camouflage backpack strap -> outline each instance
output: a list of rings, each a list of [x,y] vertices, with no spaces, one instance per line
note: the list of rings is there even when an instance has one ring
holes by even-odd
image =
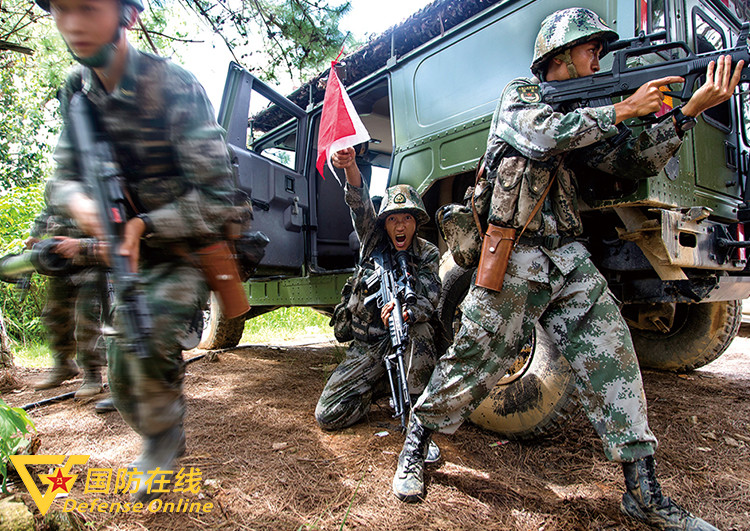
[[[471,201],[472,211],[475,223],[480,236],[480,237],[484,237],[484,232],[480,221],[475,202],[476,192],[479,181],[484,174],[486,169],[485,164],[485,155],[483,154],[480,158],[476,173],[474,189],[474,193],[472,193]]]

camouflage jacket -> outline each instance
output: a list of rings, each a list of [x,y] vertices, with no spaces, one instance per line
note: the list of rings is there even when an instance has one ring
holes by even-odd
[[[364,304],[364,287],[360,279],[367,278],[375,270],[369,261],[372,251],[382,246],[393,248],[385,230],[378,222],[365,181],[360,189],[347,184],[345,188],[345,199],[350,208],[355,229],[361,243],[360,262],[354,274],[355,280],[352,294],[349,300],[348,307],[352,314],[352,325],[355,332],[355,337],[375,339],[387,334],[380,316],[380,310],[373,300],[369,305]],[[410,268],[415,279],[415,291],[417,295],[417,302],[409,307],[415,322],[426,322],[432,318],[437,306],[441,288],[441,283],[438,272],[439,266],[439,251],[435,245],[415,235],[412,245],[408,251]]]
[[[58,215],[53,212],[51,208],[47,206],[34,220],[31,228],[30,235],[35,238],[40,239],[49,236],[62,236],[80,238],[85,236],[70,218]]]
[[[530,224],[525,235],[581,235],[582,227],[578,204],[578,187],[576,172],[589,172],[603,178],[609,174],[621,179],[637,180],[658,174],[682,144],[670,120],[644,131],[637,138],[625,125],[615,125],[615,111],[612,105],[595,108],[579,108],[566,113],[557,112],[539,99],[538,79],[518,78],[507,84],[496,109],[490,131],[486,157],[490,180],[494,185],[488,220],[497,225],[522,228],[558,167],[557,180],[549,192],[548,205],[537,214]]]
[[[118,85],[111,93],[107,93],[92,70],[78,65],[69,75],[59,94],[63,119],[63,130],[55,152],[56,172],[48,184],[46,194],[48,204],[67,215],[71,195],[77,192],[85,193],[86,185],[82,181],[69,132],[69,102],[75,91],[82,91],[92,103],[100,125],[112,144],[122,171],[132,210],[131,214],[148,212],[153,232],[145,239],[149,245],[160,247],[166,242],[184,242],[195,248],[214,242],[221,233],[227,220],[241,217],[244,211],[233,207],[234,195],[228,149],[210,103],[202,87],[192,74],[164,59],[137,50],[130,46],[125,71]]]

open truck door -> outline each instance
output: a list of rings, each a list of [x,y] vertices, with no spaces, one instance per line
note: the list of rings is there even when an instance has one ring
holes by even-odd
[[[306,112],[234,62],[230,64],[217,122],[226,130],[233,168],[238,186],[251,198],[254,214],[252,229],[264,233],[270,240],[258,268],[258,274],[278,274],[280,269],[291,272],[301,269],[305,262],[305,245],[309,204],[308,182],[302,172],[305,162],[305,142],[308,118]],[[269,104],[275,105],[279,111],[285,114],[284,124],[275,137],[273,133],[263,136],[272,140],[261,153],[252,148],[253,136],[251,114]]]

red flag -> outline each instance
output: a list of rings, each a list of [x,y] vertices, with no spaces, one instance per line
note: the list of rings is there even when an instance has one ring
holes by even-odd
[[[370,136],[358,115],[344,87],[338,78],[335,67],[337,61],[333,61],[327,83],[320,123],[318,138],[318,154],[316,166],[322,177],[324,174],[324,166],[327,162],[331,171],[336,175],[330,161],[330,156],[335,152],[370,140]]]

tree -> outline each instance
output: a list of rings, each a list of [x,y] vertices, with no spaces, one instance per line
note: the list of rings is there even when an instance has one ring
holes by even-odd
[[[307,75],[316,73],[326,62],[337,56],[346,36],[338,29],[339,21],[350,9],[350,1],[333,6],[325,0],[179,0],[182,4],[194,13],[222,38],[237,62],[249,70],[258,72],[265,80],[278,80],[280,74],[284,73],[299,80]],[[151,0],[152,3],[160,4],[169,0]],[[252,64],[247,64],[252,56]],[[263,51],[247,51],[251,49]]]

